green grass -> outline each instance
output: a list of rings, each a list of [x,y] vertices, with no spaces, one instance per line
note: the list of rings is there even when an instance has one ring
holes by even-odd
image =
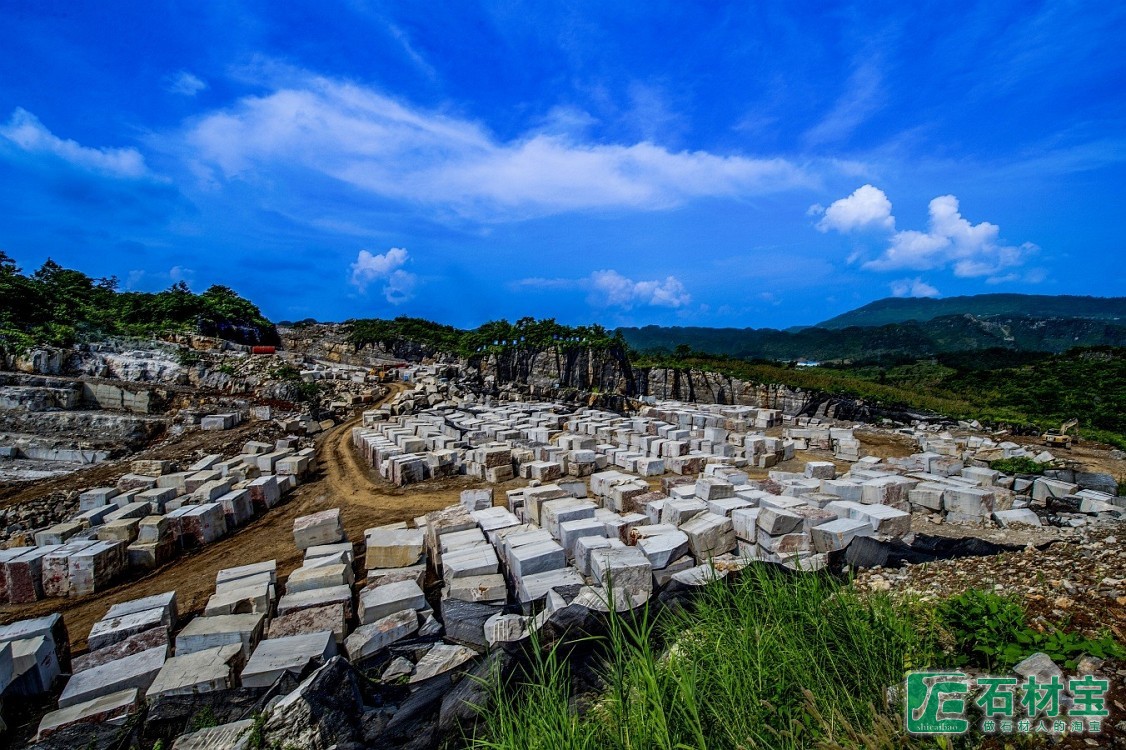
[[[900,682],[907,667],[923,665],[924,650],[910,618],[883,595],[862,599],[830,578],[816,575],[787,576],[765,566],[752,566],[737,583],[717,582],[706,587],[693,611],[670,612],[658,623],[644,616],[634,620],[611,616],[604,663],[605,692],[581,714],[573,710],[566,665],[552,652],[541,657],[532,679],[519,687],[494,683],[495,698],[472,747],[493,749],[584,748],[642,750],[653,748],[807,748],[890,725],[885,720],[885,689]],[[885,747],[901,747],[903,738],[893,737]]]
[[[1003,473],[1012,475],[1019,474],[1042,475],[1046,468],[1044,464],[1038,463],[1031,458],[1026,456],[1020,456],[1009,458],[996,460],[989,463],[990,468]]]

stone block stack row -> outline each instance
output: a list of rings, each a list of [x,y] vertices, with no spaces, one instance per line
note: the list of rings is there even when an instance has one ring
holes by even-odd
[[[46,597],[82,596],[101,591],[125,574],[147,572],[173,559],[180,552],[212,544],[276,505],[309,472],[314,449],[297,449],[295,440],[283,439],[274,444],[247,442],[241,454],[229,460],[220,455],[210,455],[179,472],[169,461],[143,460],[133,461],[130,471],[114,486],[88,489],[79,496],[79,514],[67,521],[35,532],[35,546],[0,550],[0,602],[27,603]]]

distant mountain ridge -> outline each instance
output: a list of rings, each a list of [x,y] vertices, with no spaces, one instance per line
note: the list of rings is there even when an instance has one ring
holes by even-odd
[[[1126,297],[1102,297],[1062,295],[984,294],[943,298],[887,298],[875,301],[817,324],[816,328],[839,329],[855,326],[878,326],[914,320],[921,323],[948,315],[972,315],[976,317],[1011,316],[1026,316],[1036,318],[1077,318],[1126,322]]]
[[[985,295],[944,300],[916,299],[888,299],[875,302],[814,327],[787,330],[649,326],[618,329],[634,350],[652,353],[672,353],[684,345],[697,352],[747,359],[834,361],[896,357],[923,357],[946,353],[1002,348],[1022,351],[1061,353],[1078,346],[1126,346],[1126,298],[1056,297],[1025,295]]]

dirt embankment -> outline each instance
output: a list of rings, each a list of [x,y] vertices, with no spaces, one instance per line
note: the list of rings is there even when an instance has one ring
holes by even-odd
[[[317,463],[313,477],[296,489],[282,504],[226,538],[193,553],[186,554],[146,576],[125,581],[105,591],[79,599],[48,599],[29,605],[0,605],[0,624],[61,611],[72,638],[72,649],[77,653],[85,649],[88,632],[113,604],[175,589],[181,614],[199,613],[214,590],[215,574],[221,569],[276,558],[281,579],[301,564],[302,555],[293,544],[292,527],[296,517],[329,508],[340,506],[348,538],[362,544],[364,528],[409,519],[456,502],[460,490],[482,484],[464,477],[407,488],[391,487],[364,463],[351,444],[351,429],[361,421],[358,416],[318,436]],[[115,472],[84,472],[80,483],[85,487],[99,481],[110,482],[122,471],[119,466]],[[39,495],[47,489],[40,482],[35,489]],[[227,433],[239,443],[248,438]],[[5,502],[19,501],[9,496]],[[216,447],[209,443],[204,450]]]

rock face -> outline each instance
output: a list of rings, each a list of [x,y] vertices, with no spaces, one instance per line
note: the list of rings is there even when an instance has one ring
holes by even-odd
[[[280,700],[272,707],[263,729],[265,746],[298,747],[310,750],[327,750],[359,741],[362,735],[361,719],[363,703],[353,668],[343,657],[334,657],[302,682],[297,689]]]

